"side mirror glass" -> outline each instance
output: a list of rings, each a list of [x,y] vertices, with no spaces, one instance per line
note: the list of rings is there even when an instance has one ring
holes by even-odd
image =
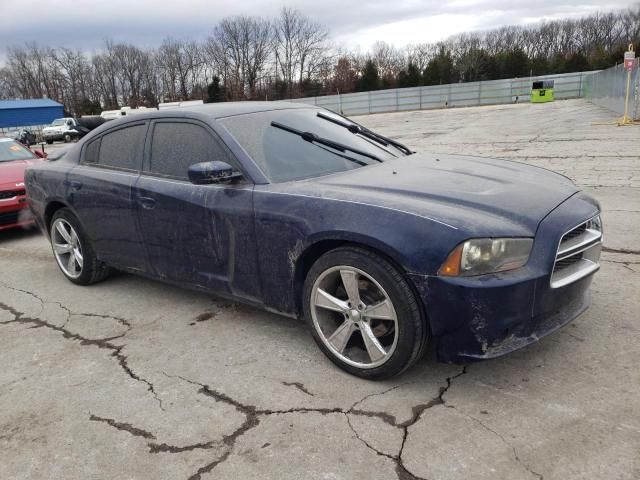
[[[219,161],[212,161],[208,162],[202,162],[190,166],[188,170],[188,176],[191,183],[196,184],[205,184],[220,183],[227,182],[242,177],[242,174],[234,170],[232,166],[225,162]]]

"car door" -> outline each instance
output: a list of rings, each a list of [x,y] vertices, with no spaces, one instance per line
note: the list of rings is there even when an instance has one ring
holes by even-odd
[[[252,209],[253,184],[245,180],[231,184],[194,185],[188,179],[188,167],[196,163],[218,160],[226,162],[239,169],[235,159],[227,147],[209,126],[195,120],[163,119],[152,122],[146,145],[143,171],[134,188],[134,193],[140,230],[147,250],[152,271],[158,276],[171,281],[190,284],[250,299],[259,297],[259,289]]]
[[[146,270],[145,252],[137,227],[137,219],[132,201],[132,188],[139,174],[148,122],[143,122],[127,123],[123,127],[111,130],[84,145],[79,164],[71,170],[67,178],[68,199],[90,239],[93,247],[100,259],[112,265],[137,270]]]

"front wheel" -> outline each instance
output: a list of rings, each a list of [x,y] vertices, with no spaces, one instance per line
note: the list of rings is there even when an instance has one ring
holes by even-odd
[[[316,261],[307,275],[304,288],[304,314],[316,342],[328,358],[341,368],[362,378],[377,379],[387,378],[399,374],[415,363],[421,356],[427,341],[427,326],[418,303],[412,290],[403,276],[390,262],[378,255],[363,249],[352,247],[343,247],[329,252]]]
[[[80,223],[73,213],[68,208],[63,208],[55,212],[50,225],[50,237],[53,253],[59,268],[68,280],[79,285],[88,285],[99,281],[107,277],[110,269],[97,259],[88,238],[84,232]]]

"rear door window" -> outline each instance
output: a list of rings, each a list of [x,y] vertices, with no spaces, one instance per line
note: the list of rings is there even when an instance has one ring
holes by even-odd
[[[223,161],[237,168],[231,154],[219,139],[201,125],[185,122],[158,121],[154,124],[151,149],[148,164],[145,168],[145,172],[161,176],[179,179],[188,179],[188,168],[197,163],[212,161]]]
[[[84,163],[93,164],[106,167],[130,171],[139,171],[141,162],[142,151],[147,125],[145,124],[137,124],[106,133],[96,140],[89,143],[85,149],[83,159]]]
[[[98,162],[98,158],[100,146],[100,137],[99,139],[94,140],[86,145],[83,160],[86,163],[94,164]]]

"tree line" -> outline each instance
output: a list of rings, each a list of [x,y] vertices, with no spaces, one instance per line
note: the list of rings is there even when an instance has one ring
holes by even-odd
[[[73,115],[96,114],[105,109],[116,109],[122,106],[153,107],[162,102],[202,99],[206,102],[265,99],[269,100],[400,87],[441,84],[601,69],[620,63],[629,41],[640,47],[640,4],[627,10],[595,14],[578,19],[555,20],[529,26],[507,26],[483,32],[460,34],[441,42],[410,45],[401,49],[384,42],[378,42],[366,53],[344,50],[333,46],[328,28],[295,9],[283,8],[277,17],[237,16],[221,19],[204,41],[180,40],[168,37],[156,48],[144,49],[132,44],[107,40],[98,52],[90,54],[80,49],[64,47],[55,48],[32,43],[8,48],[5,65],[0,68],[0,98],[50,98],[63,103],[68,113]]]

